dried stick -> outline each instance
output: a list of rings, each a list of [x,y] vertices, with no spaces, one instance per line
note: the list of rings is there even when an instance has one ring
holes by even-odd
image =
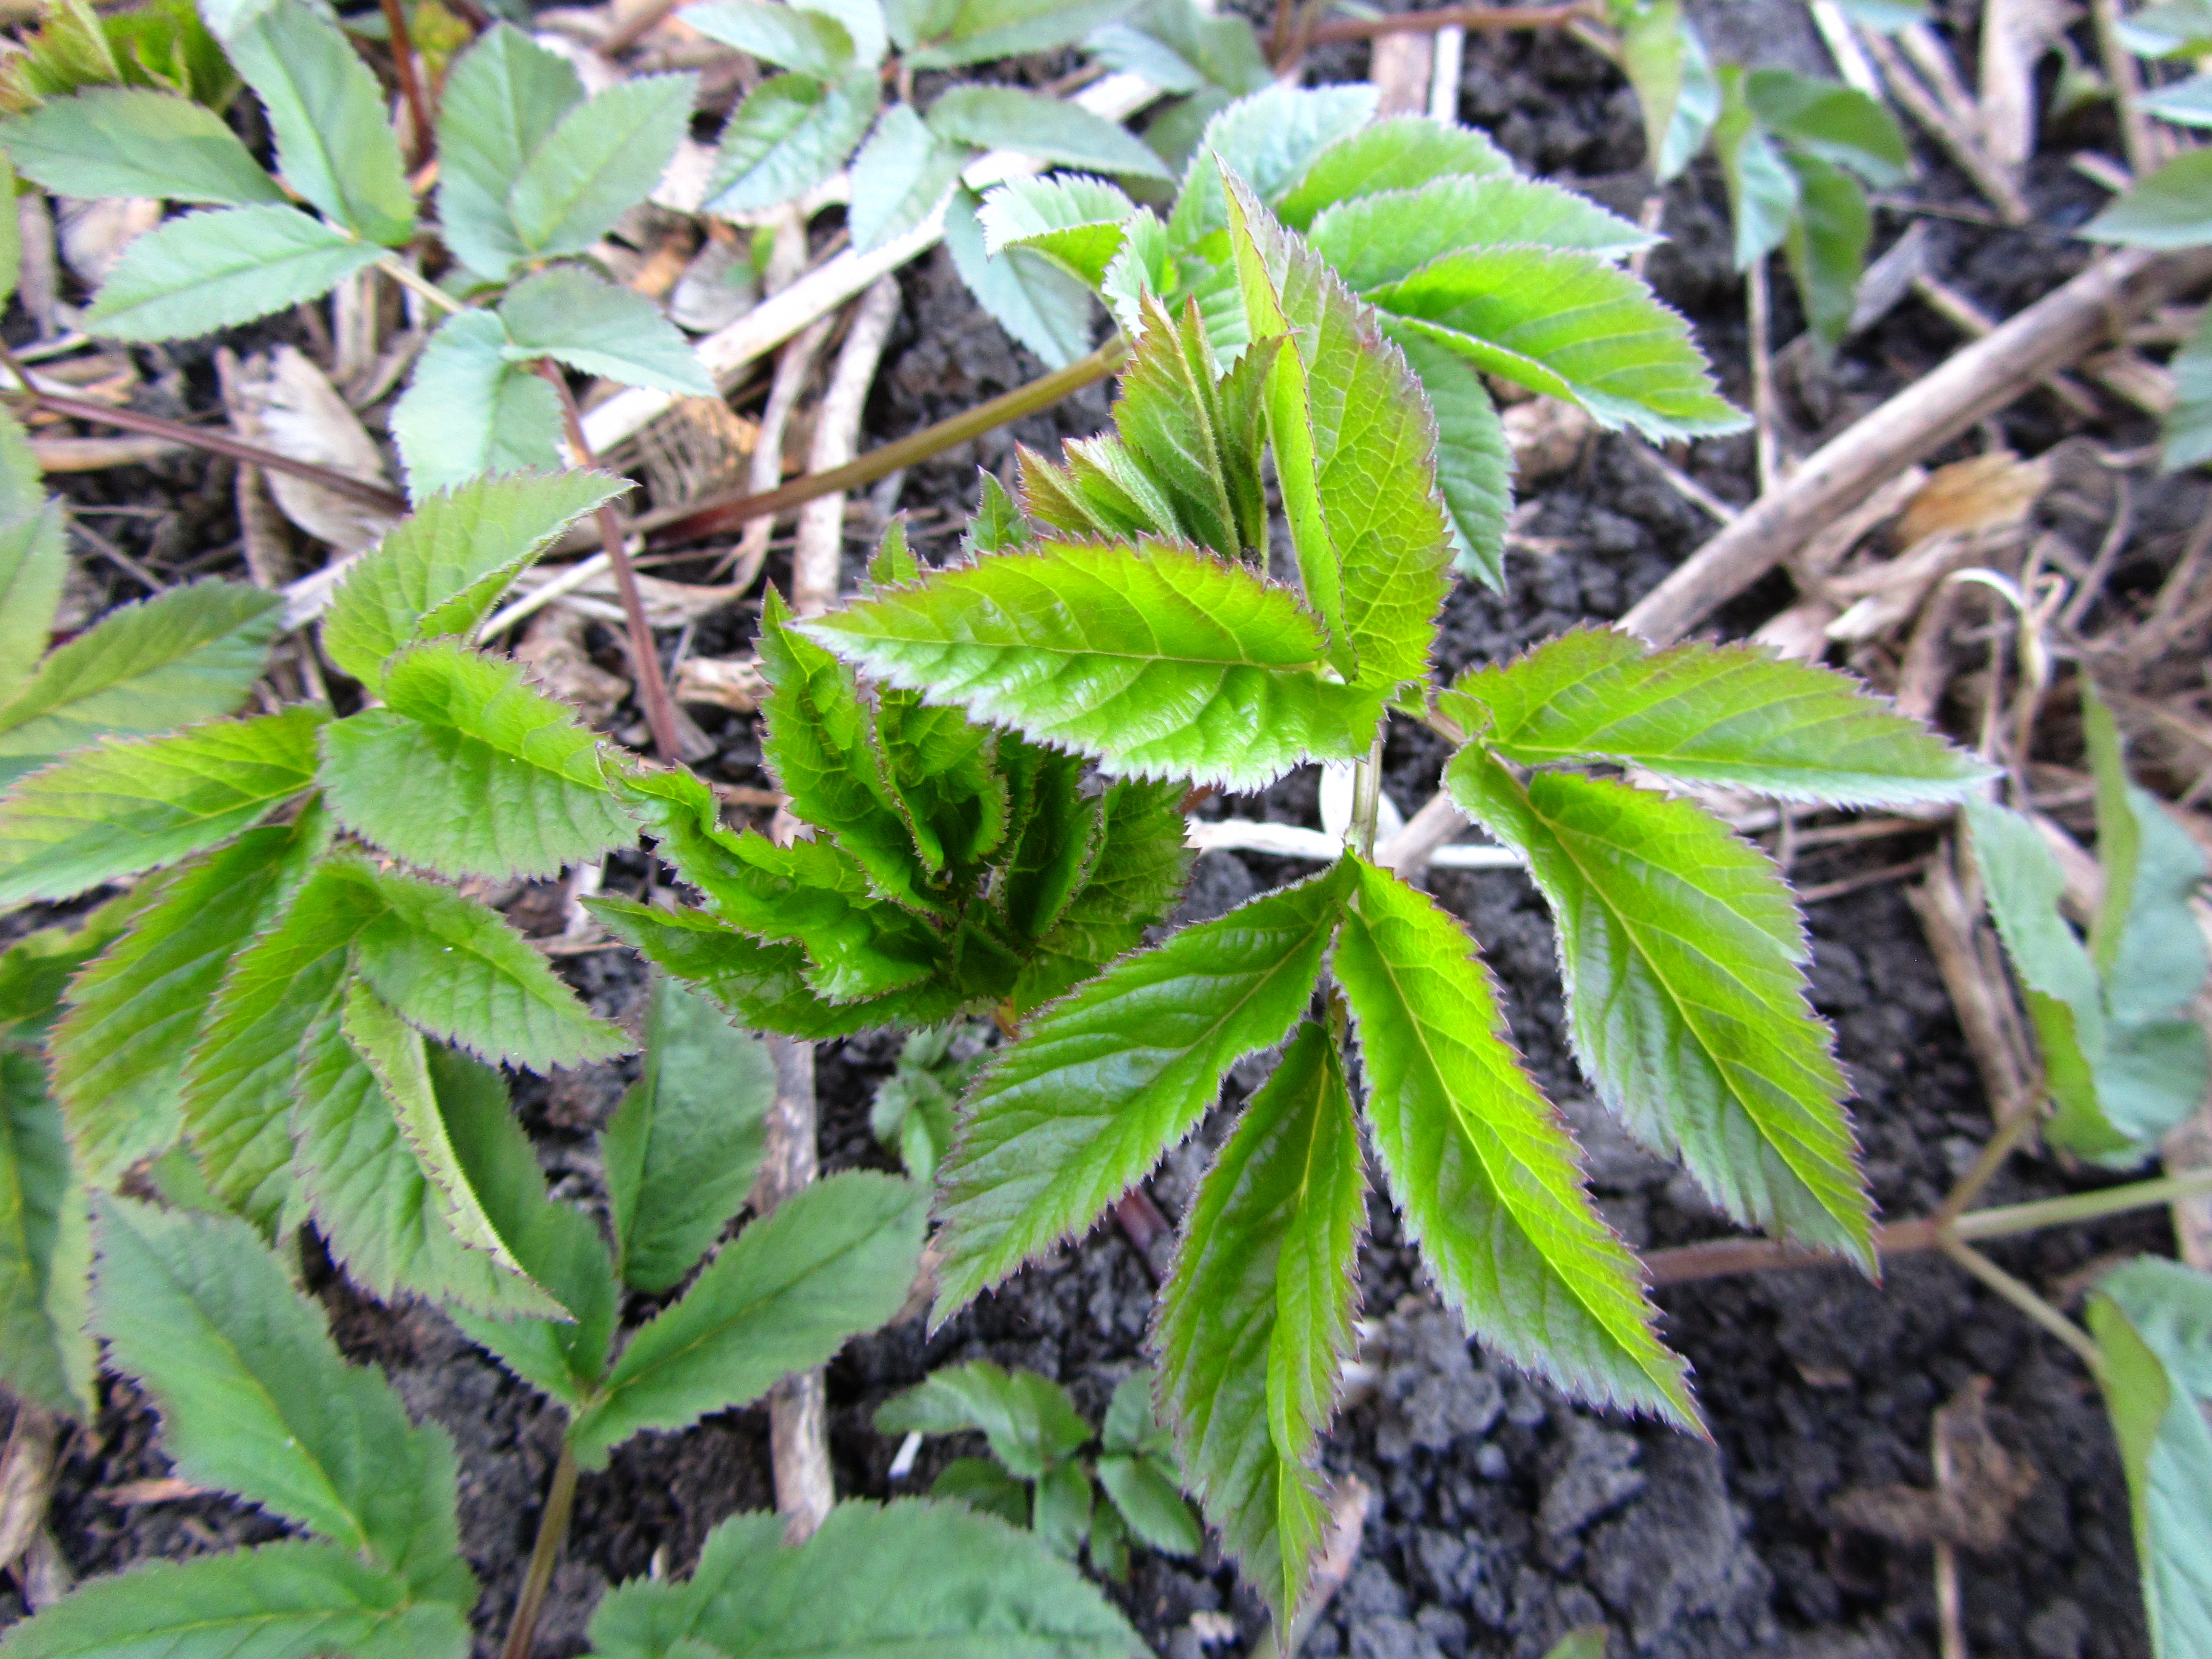
[[[823,1373],[820,1369],[784,1378],[769,1394],[772,1467],[778,1510],[787,1516],[786,1541],[802,1542],[821,1525],[834,1501],[834,1484],[829,1456]],[[764,1156],[750,1200],[757,1217],[763,1219],[784,1200],[815,1179],[818,1168],[814,1051],[811,1042],[769,1034],[765,1038],[777,1076],[775,1096],[766,1126]]]
[[[865,403],[902,299],[896,276],[887,274],[872,285],[859,301],[828,386],[817,409],[809,459],[810,471],[817,477],[850,462],[857,445]],[[813,616],[829,609],[836,599],[842,568],[845,495],[841,492],[820,495],[805,505],[799,515],[793,557],[792,605],[799,616]]]
[[[1862,33],[1859,42],[1880,68],[1893,97],[1945,149],[1998,212],[2005,224],[2027,224],[2032,213],[2015,181],[1990,159],[1976,134],[1966,128],[1905,61],[1894,44],[1876,31]]]
[[[53,1412],[19,1400],[4,1454],[0,1454],[0,1571],[9,1571],[28,1548],[44,1524],[58,1453],[59,1423]]]
[[[1815,452],[1782,488],[1760,500],[1704,545],[1626,616],[1622,627],[1656,643],[1671,643],[1804,544],[1818,529],[1890,477],[2091,349],[2136,315],[2212,274],[2212,251],[2160,255],[2128,249],[2100,262],[1952,357]]]
[[[770,494],[781,486],[786,433],[822,349],[835,325],[835,313],[820,318],[781,347],[769,393],[760,418],[746,479],[750,493],[756,496]],[[777,515],[766,512],[747,522],[732,556],[732,582],[748,588],[765,559]]]
[[[1468,5],[1367,17],[1339,17],[1310,24],[1298,44],[1302,51],[1322,44],[1371,39],[1398,33],[1433,32],[1449,27],[1477,32],[1529,31],[1563,27],[1580,19],[1602,20],[1604,8],[1590,0],[1571,0],[1571,3],[1532,6]]]
[[[1771,494],[1782,483],[1781,459],[1771,343],[1771,301],[1766,257],[1762,256],[1745,271],[1747,313],[1750,348],[1756,470],[1760,497]]]
[[[942,208],[907,234],[864,254],[848,249],[763,302],[728,326],[695,343],[703,366],[726,386],[746,367],[885,275],[934,246],[943,234]],[[675,402],[674,394],[645,388],[629,388],[592,409],[586,417],[586,434],[595,449],[604,453],[631,435]],[[1097,82],[1069,101],[1076,106],[1118,122],[1136,112],[1161,95],[1158,87],[1138,76],[1117,73]],[[1039,170],[1036,160],[1012,150],[993,151],[971,165],[962,177],[975,189]]]
[[[601,504],[595,515],[606,557],[614,572],[623,612],[636,686],[659,759],[672,763],[683,757],[682,728],[664,677],[619,519],[611,504]],[[539,371],[557,392],[576,465],[594,466],[596,458],[587,442],[576,402],[560,368],[549,359],[539,361]]]
[[[2120,10],[2115,0],[2091,0],[2099,52],[2110,86],[2129,167],[2138,179],[2156,167],[2161,158],[2160,143],[2150,117],[2141,108],[2142,80],[2134,56],[2119,38]]]

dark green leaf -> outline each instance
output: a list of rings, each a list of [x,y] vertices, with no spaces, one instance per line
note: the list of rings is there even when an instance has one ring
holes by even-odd
[[[1583,1186],[1572,1140],[1511,1049],[1488,976],[1455,921],[1392,874],[1352,860],[1358,882],[1333,962],[1354,1014],[1368,1089],[1366,1115],[1407,1235],[1415,1241],[1443,1297],[1484,1342],[1592,1403],[1641,1409],[1686,1426],[1697,1421],[1682,1362],[1661,1343],[1635,1257],[1599,1216]]]
[[[91,1255],[84,1184],[73,1168],[60,1112],[47,1095],[43,1069],[35,1057],[9,1049],[0,1051],[0,1384],[17,1400],[77,1420],[88,1419],[94,1407],[95,1352],[86,1326],[85,1285]]]
[[[1098,1460],[1097,1477],[1131,1530],[1145,1545],[1162,1553],[1187,1557],[1197,1556],[1205,1540],[1199,1522],[1176,1484],[1158,1459],[1108,1455]]]
[[[623,81],[569,111],[529,157],[507,195],[507,210],[521,247],[533,258],[583,252],[599,239],[623,212],[645,199],[659,182],[686,132],[697,81],[691,75],[646,75]]]
[[[1049,1007],[979,1079],[965,1102],[963,1133],[944,1171],[936,1326],[1029,1259],[1083,1229],[1148,1170],[1216,1100],[1222,1075],[1241,1056],[1279,1040],[1307,1000],[1344,900],[1345,872],[1338,867],[1182,932],[1158,948],[1124,958],[1075,994]]]
[[[1194,1492],[1244,1571],[1284,1620],[1298,1605],[1328,1523],[1316,1462],[1318,1437],[1335,1407],[1345,1364],[1355,1350],[1356,1249],[1365,1217],[1365,1185],[1359,1137],[1334,1040],[1324,1024],[1304,1024],[1266,1085],[1254,1097],[1200,1189],[1163,1295],[1157,1340],[1162,1392]]]
[[[1877,188],[1895,188],[1910,181],[1911,155],[1898,118],[1877,99],[1853,87],[1780,69],[1758,69],[1747,74],[1742,91],[1753,114],[1790,149],[1847,169]]]
[[[1031,1496],[1029,1485],[1008,1474],[1000,1464],[988,1458],[954,1459],[939,1472],[930,1488],[931,1498],[957,1501],[981,1513],[996,1516],[1013,1527],[1028,1529],[1030,1519]]]
[[[1784,246],[1812,331],[1832,349],[1840,343],[1854,315],[1857,287],[1872,235],[1872,214],[1863,187],[1845,171],[1811,155],[1792,154],[1787,161],[1799,184],[1799,210],[1790,227]]]
[[[1094,1437],[1065,1388],[1032,1370],[1008,1371],[990,1362],[979,1360],[939,1369],[917,1385],[895,1395],[878,1407],[872,1422],[878,1433],[942,1435],[978,1431],[987,1436],[994,1455],[1013,1474],[1034,1481],[1073,1455]]]

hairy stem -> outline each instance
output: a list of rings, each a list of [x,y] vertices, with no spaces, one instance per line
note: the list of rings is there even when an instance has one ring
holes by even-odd
[[[736,529],[757,517],[781,513],[818,498],[858,488],[955,447],[1006,423],[1045,409],[1115,372],[1126,354],[1128,343],[1118,331],[1096,351],[1066,368],[833,469],[807,474],[773,490],[725,495],[641,515],[635,523],[653,548],[675,545]]]
[[[565,1437],[551,1478],[526,1576],[501,1653],[501,1659],[526,1659],[555,1565],[563,1547],[571,1520],[578,1471],[572,1448]]]
[[[624,617],[639,695],[659,759],[672,763],[681,758],[680,724],[659,664],[658,652],[624,541],[624,532],[611,503],[600,506],[595,516],[607,559],[614,572]],[[580,466],[593,466],[596,460],[584,435],[580,410],[561,369],[550,360],[541,359],[538,367],[560,398],[571,448]]]

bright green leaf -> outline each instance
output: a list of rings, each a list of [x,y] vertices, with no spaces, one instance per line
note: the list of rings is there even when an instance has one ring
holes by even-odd
[[[609,1375],[602,1399],[574,1418],[569,1435],[578,1459],[586,1468],[600,1468],[613,1448],[643,1429],[678,1430],[709,1413],[750,1402],[785,1375],[823,1364],[853,1334],[878,1328],[897,1311],[909,1291],[921,1246],[927,1194],[915,1183],[869,1172],[848,1172],[806,1186],[745,1230],[700,1275],[682,1298],[635,1333]]]
[[[2158,248],[2185,248],[2212,243],[2212,149],[2191,149],[2165,163],[2106,208],[2075,234],[2087,240]]]
[[[850,225],[854,249],[864,253],[918,228],[936,211],[957,182],[972,152],[963,146],[936,136],[908,104],[896,104],[884,112],[853,162]]]
[[[600,1143],[622,1276],[630,1286],[651,1293],[665,1292],[689,1272],[747,1200],[765,1146],[766,1122],[777,1091],[774,1066],[759,1038],[732,1027],[725,1013],[698,993],[656,978],[647,1008],[644,1070],[601,1134]]]
[[[880,104],[880,80],[872,68],[856,70],[833,82],[799,74],[774,76],[755,88],[726,125],[705,194],[706,210],[720,214],[750,212],[793,199],[833,175],[866,133]]]
[[[1090,289],[1057,262],[1024,246],[1012,246],[994,254],[987,251],[985,231],[978,222],[974,194],[963,187],[952,192],[945,210],[945,241],[960,276],[980,304],[1006,331],[1053,368],[1065,368],[1090,349],[1093,327]]]
[[[1282,223],[1304,233],[1321,213],[1350,203],[1382,195],[1416,193],[1436,181],[1511,178],[1513,163],[1486,135],[1474,130],[1412,115],[1386,117],[1345,135],[1320,152],[1278,206]]]
[[[1820,667],[1774,659],[1759,647],[1692,644],[1657,651],[1619,631],[1583,629],[1539,646],[1510,664],[1462,673],[1445,699],[1471,734],[1516,764],[1543,765],[1596,759],[1637,766],[1680,782],[1742,787],[1783,799],[1864,805],[1960,799],[1991,775],[1990,769],[1863,691],[1848,677]]]
[[[1604,1223],[1584,1188],[1572,1141],[1510,1048],[1488,976],[1455,921],[1393,874],[1354,860],[1358,885],[1333,962],[1354,1015],[1369,1091],[1365,1114],[1404,1224],[1446,1300],[1485,1343],[1591,1403],[1641,1409],[1686,1426],[1697,1422],[1682,1362],[1661,1343],[1635,1257]]]
[[[1127,237],[1125,223],[1137,210],[1128,197],[1114,185],[1078,175],[1050,178],[1030,177],[1010,179],[990,189],[977,214],[986,252],[995,258],[1012,247],[1025,248],[1048,258],[1096,289]]]
[[[507,208],[520,245],[532,258],[545,258],[585,252],[600,238],[623,212],[646,198],[658,185],[685,135],[697,83],[691,75],[646,75],[623,81],[569,111],[527,160],[507,194]]]
[[[410,647],[389,660],[381,681],[386,708],[366,710],[326,728],[321,780],[332,810],[346,825],[415,864],[454,876],[549,876],[634,839],[635,830],[611,793],[598,739],[567,708],[530,684],[520,665],[445,641]]]
[[[1363,293],[1402,279],[1443,254],[1474,246],[1528,244],[1619,257],[1654,245],[1660,238],[1559,185],[1510,176],[1479,179],[1449,178],[1413,190],[1370,195],[1328,208],[1315,220],[1307,240],[1354,293]]]
[[[95,1407],[94,1342],[85,1328],[84,1285],[91,1259],[84,1186],[72,1163],[61,1115],[47,1093],[42,1066],[31,1054],[0,1050],[0,1384],[18,1400],[78,1420],[88,1420]]]
[[[1194,1492],[1246,1573],[1282,1618],[1298,1605],[1328,1523],[1316,1463],[1318,1438],[1335,1406],[1345,1364],[1355,1350],[1356,1249],[1365,1218],[1365,1182],[1359,1136],[1335,1042],[1324,1024],[1304,1024],[1268,1081],[1254,1097],[1199,1190],[1162,1300],[1157,1342],[1163,1395]]]
[[[557,392],[544,378],[508,357],[509,336],[496,313],[476,308],[451,316],[431,334],[410,385],[393,407],[389,425],[406,471],[410,495],[419,503],[440,491],[457,490],[481,477],[531,470],[551,471],[562,465],[557,445],[562,419]]]
[[[1513,456],[1496,409],[1474,364],[1426,337],[1408,330],[1389,331],[1425,392],[1437,428],[1437,483],[1449,510],[1455,568],[1461,575],[1479,580],[1496,592],[1504,592],[1504,555],[1507,519],[1512,505]]]
[[[1079,167],[1107,173],[1164,179],[1170,175],[1152,150],[1124,128],[1072,102],[1012,87],[962,84],[948,89],[933,102],[925,119],[932,133],[949,143],[1024,154],[1048,166]]]
[[[826,79],[840,76],[854,63],[854,41],[843,25],[829,15],[790,3],[771,4],[760,0],[708,0],[685,7],[678,15],[681,21],[702,33],[763,61]]]
[[[209,580],[177,587],[143,602],[112,609],[97,624],[46,656],[32,678],[0,710],[0,785],[10,784],[50,759],[106,734],[157,732],[235,711],[263,671],[268,646],[283,626],[281,596],[241,583]]]
[[[319,297],[348,276],[376,263],[383,250],[289,206],[259,205],[188,213],[129,243],[83,319],[88,332],[124,341],[157,341],[202,335],[228,328]]]
[[[1182,784],[1125,781],[1110,785],[1099,799],[1102,819],[1097,848],[1083,878],[1048,933],[1037,942],[1011,997],[1018,1016],[1060,994],[1137,945],[1146,928],[1165,915],[1183,887],[1194,854],[1186,847]]]
[[[1646,1143],[1683,1159],[1695,1178],[1737,1220],[1874,1265],[1870,1209],[1843,1101],[1847,1089],[1826,1027],[1810,1010],[1803,968],[1810,953],[1789,887],[1766,857],[1692,802],[1571,773],[1538,773],[1526,783],[1473,745],[1452,760],[1446,775],[1454,801],[1522,854],[1556,921],[1576,1053],[1605,1104]]]
[[[919,32],[902,32],[900,20],[916,9],[910,0],[894,0],[885,9],[908,66],[916,70],[940,70],[1051,51],[1079,40],[1094,27],[1110,21],[1126,8],[1128,0],[929,0],[927,21]]]
[[[892,1396],[878,1407],[872,1422],[878,1433],[940,1435],[979,1431],[987,1436],[994,1455],[1013,1474],[1026,1480],[1037,1480],[1091,1441],[1093,1434],[1065,1388],[1032,1370],[1009,1372],[988,1360],[939,1368],[921,1383]]]
[[[76,198],[149,197],[184,202],[242,205],[286,201],[285,195],[215,111],[184,97],[137,88],[99,88],[46,103],[28,116],[0,125],[0,141],[20,171],[55,191]]]
[[[965,1101],[963,1132],[941,1175],[942,1249],[934,1327],[1035,1255],[1084,1229],[1148,1170],[1215,1103],[1222,1074],[1242,1056],[1279,1040],[1306,1001],[1344,901],[1343,872],[1338,867],[1177,933],[1159,947],[1127,957],[1036,1018],[977,1081]]]
[[[1895,188],[1910,181],[1911,155],[1899,120],[1880,100],[1853,87],[1780,69],[1758,69],[1745,75],[1742,92],[1753,114],[1790,149],[1848,170],[1877,188]]]
[[[441,237],[464,265],[489,279],[503,279],[528,253],[507,211],[507,195],[530,161],[570,110],[584,100],[583,88],[574,67],[560,55],[538,45],[510,23],[497,21],[451,64],[439,103],[437,129],[440,174],[437,197]]]
[[[648,386],[683,396],[714,397],[715,386],[688,342],[653,301],[632,289],[616,286],[577,266],[560,266],[528,276],[511,288],[498,309],[509,338],[506,354],[519,363],[549,356],[585,374],[601,376],[625,385]]]
[[[1322,645],[1316,625],[1289,595],[1243,568],[1175,546],[1071,544],[991,558],[798,625],[800,632],[852,658],[882,679],[965,708],[974,718],[1013,726],[1034,740],[1094,756],[1109,771],[1255,787],[1310,757],[1364,754],[1376,715],[1373,696],[1322,680]]]

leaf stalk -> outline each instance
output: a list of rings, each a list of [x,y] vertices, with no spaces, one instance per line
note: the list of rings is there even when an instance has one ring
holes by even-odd
[[[501,1659],[526,1659],[554,1569],[564,1544],[572,1516],[578,1469],[572,1447],[565,1437],[554,1469],[526,1576],[501,1653]]]

